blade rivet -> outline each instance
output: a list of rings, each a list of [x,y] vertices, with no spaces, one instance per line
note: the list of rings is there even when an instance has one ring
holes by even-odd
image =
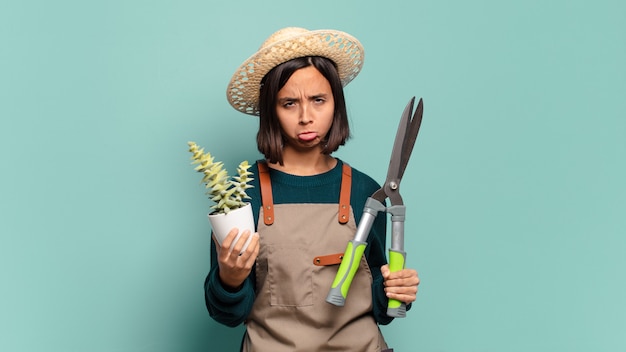
[[[398,187],[397,183],[393,182],[389,182],[391,183],[389,185],[392,190],[396,190]]]

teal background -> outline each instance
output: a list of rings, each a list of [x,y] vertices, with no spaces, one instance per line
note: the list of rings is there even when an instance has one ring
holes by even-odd
[[[326,1],[132,1],[24,0],[0,2],[0,154],[2,167],[0,189],[0,351],[236,351],[243,329],[220,326],[205,313],[202,285],[209,266],[208,201],[190,164],[186,141],[195,140],[228,164],[231,171],[240,160],[258,158],[254,139],[257,126],[254,118],[234,111],[225,100],[225,88],[234,70],[273,32],[282,27],[337,28],[357,36],[366,48],[364,71],[346,90],[354,137],[337,155],[382,183],[399,115],[411,95],[425,98],[425,118],[402,188],[407,206],[407,265],[418,270],[422,281],[418,297],[408,317],[382,329],[396,351],[470,352],[515,351],[626,351],[626,238],[626,3],[622,1]]]

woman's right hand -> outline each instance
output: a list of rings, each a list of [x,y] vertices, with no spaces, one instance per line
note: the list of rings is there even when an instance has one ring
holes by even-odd
[[[219,277],[223,285],[229,290],[238,290],[250,273],[254,265],[259,252],[259,237],[258,233],[251,234],[249,230],[244,231],[239,239],[233,244],[238,232],[238,228],[233,228],[224,239],[221,247],[213,235],[213,237],[216,247],[219,269]],[[253,236],[246,250],[242,252],[242,248],[250,236]]]

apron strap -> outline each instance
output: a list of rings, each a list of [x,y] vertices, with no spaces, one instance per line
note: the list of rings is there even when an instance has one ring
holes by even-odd
[[[263,204],[264,222],[266,226],[272,225],[274,221],[274,212],[272,191],[270,178],[269,173],[269,169],[265,161],[259,161],[257,163],[259,171],[259,178],[261,194]]]
[[[340,194],[338,219],[339,223],[344,224],[348,223],[350,212],[350,202],[351,188],[352,178],[351,167],[347,163],[343,163],[343,169],[341,187]]]
[[[257,163],[259,171],[259,178],[264,215],[264,223],[268,226],[273,224],[274,220],[274,212],[272,191],[271,182],[269,174],[269,168],[265,161],[258,161]],[[349,220],[350,212],[350,202],[352,178],[352,169],[347,163],[343,163],[342,170],[342,177],[339,201],[338,222],[345,225]]]

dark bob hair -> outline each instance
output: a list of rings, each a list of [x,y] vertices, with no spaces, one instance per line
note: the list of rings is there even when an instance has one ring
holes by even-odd
[[[284,141],[280,124],[276,113],[277,95],[295,71],[302,68],[313,66],[327,79],[330,85],[334,101],[334,115],[331,127],[324,141],[322,154],[330,154],[335,151],[349,139],[350,132],[342,83],[340,79],[334,62],[324,57],[311,56],[293,59],[277,66],[267,73],[261,82],[259,101],[260,123],[257,135],[257,145],[258,149],[270,163],[278,163],[283,165],[282,149]]]

